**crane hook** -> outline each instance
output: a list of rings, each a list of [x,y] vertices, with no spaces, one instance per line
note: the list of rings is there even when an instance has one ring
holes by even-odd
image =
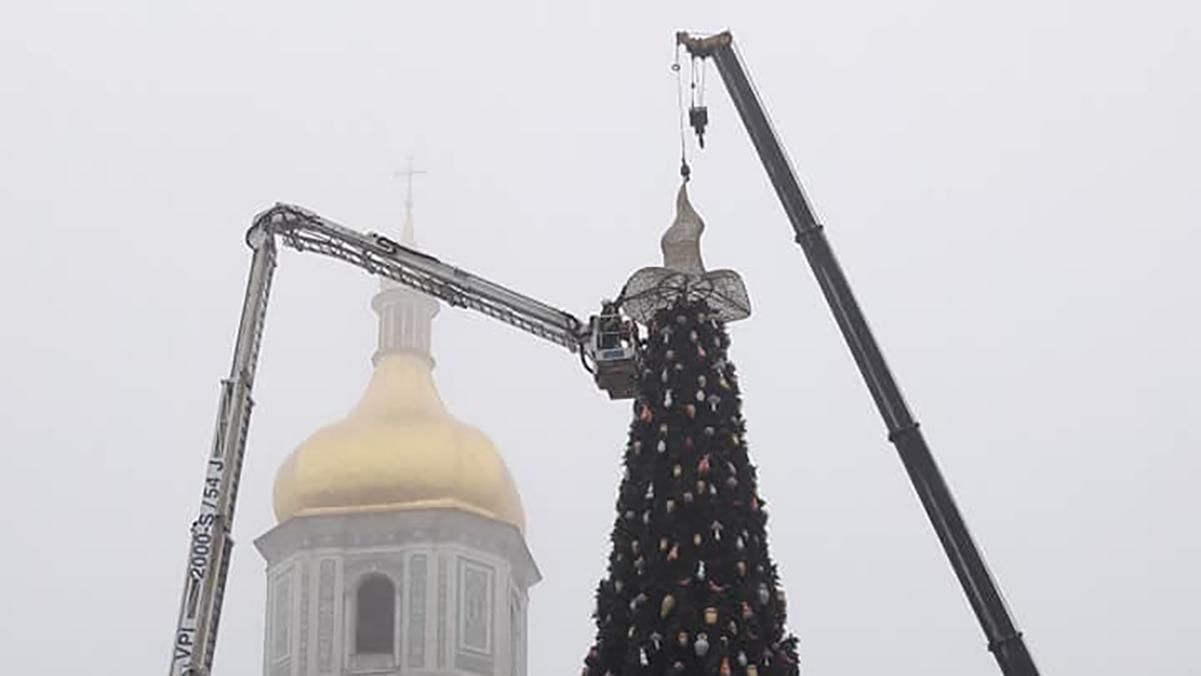
[[[708,113],[707,106],[701,105],[694,105],[689,108],[689,122],[696,134],[700,148],[704,149],[704,137],[705,129],[708,123]]]

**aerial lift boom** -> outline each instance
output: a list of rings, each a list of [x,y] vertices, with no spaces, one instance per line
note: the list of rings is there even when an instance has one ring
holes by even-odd
[[[280,204],[256,216],[246,240],[254,252],[229,377],[223,380],[213,445],[207,465],[200,510],[192,525],[183,594],[173,644],[169,676],[208,676],[211,671],[232,548],[232,525],[253,400],[251,396],[269,294],[277,256],[277,241],[297,250],[318,253],[345,261],[370,273],[385,277],[455,306],[472,309],[580,354],[586,368],[594,375],[597,385],[614,400],[634,397],[637,367],[634,328],[619,316],[619,302],[608,302],[586,324],[569,314],[376,234],[356,232],[299,207]]]
[[[1037,676],[1038,670],[1006,606],[1000,592],[966,526],[951,493],[851,291],[850,286],[811,207],[736,50],[729,32],[698,38],[683,32],[677,34],[677,40],[695,60],[712,58],[733,101],[794,230],[797,242],[804,252],[888,430],[888,439],[894,444],[935,531],[988,640],[988,646],[1005,676]],[[689,117],[698,133],[702,135],[709,116],[704,108],[693,108]]]

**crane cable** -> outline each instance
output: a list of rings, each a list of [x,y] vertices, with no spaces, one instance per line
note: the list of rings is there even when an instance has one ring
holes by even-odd
[[[672,71],[676,74],[677,101],[680,147],[680,172],[683,182],[687,183],[691,175],[691,169],[687,161],[684,99],[683,95],[682,72],[680,57],[682,47],[677,42],[675,60],[671,67]]]

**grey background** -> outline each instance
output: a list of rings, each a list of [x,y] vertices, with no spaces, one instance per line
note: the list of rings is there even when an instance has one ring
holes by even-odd
[[[0,11],[0,147],[2,416],[0,650],[6,670],[27,673],[153,674],[167,667],[186,544],[249,259],[242,237],[251,215],[277,199],[299,202],[360,229],[400,228],[403,193],[393,174],[411,153],[430,174],[417,180],[420,242],[443,258],[586,316],[637,267],[658,261],[657,236],[671,220],[677,146],[672,31],[731,27],[869,317],[1046,674],[1199,674],[1201,540],[1198,534],[1198,305],[1201,13],[1195,3],[1033,0],[999,3],[916,0],[832,3],[422,2],[8,2]],[[744,272],[756,315],[734,328],[733,356],[742,370],[751,445],[773,517],[769,527],[808,674],[993,674],[997,671],[737,120],[713,77],[710,149],[695,159],[694,201],[710,225],[704,245],[708,264]],[[437,381],[453,412],[490,433],[507,457],[529,512],[530,545],[546,577],[531,599],[531,674],[575,674],[592,636],[591,591],[603,568],[628,407],[606,402],[568,354],[480,317],[446,309],[436,323]],[[249,542],[273,524],[269,491],[277,463],[315,428],[346,413],[368,378],[375,331],[369,277],[319,258],[285,251],[269,315],[217,674],[259,672],[264,599],[263,565]]]

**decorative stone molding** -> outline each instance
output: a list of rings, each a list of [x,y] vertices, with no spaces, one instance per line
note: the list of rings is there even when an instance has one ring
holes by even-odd
[[[428,558],[426,554],[416,554],[411,557],[410,568],[408,635],[408,658],[407,663],[409,667],[422,668],[425,664],[426,624],[426,609],[427,603],[426,592],[428,580]]]

